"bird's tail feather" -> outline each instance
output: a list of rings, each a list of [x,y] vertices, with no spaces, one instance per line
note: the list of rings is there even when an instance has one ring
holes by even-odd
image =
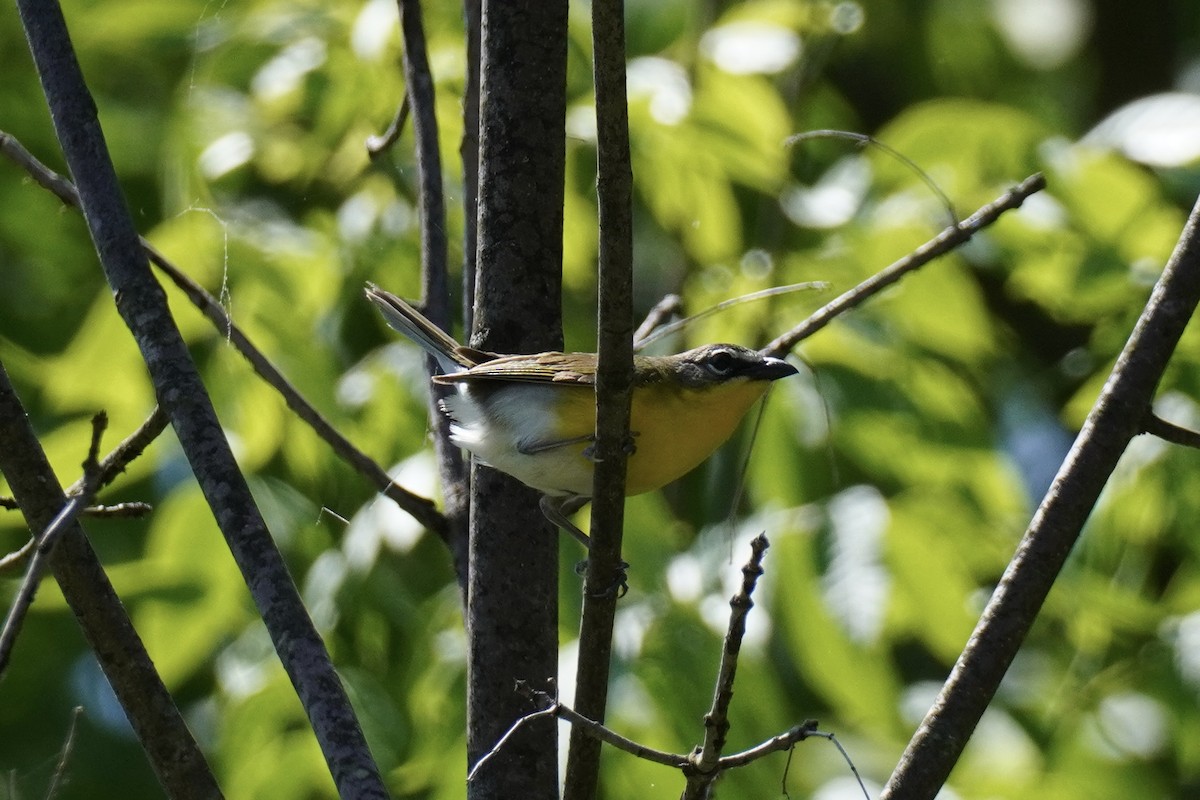
[[[474,365],[473,361],[460,352],[460,345],[410,304],[401,298],[368,282],[365,294],[379,309],[388,325],[418,344],[437,360],[442,371],[447,374],[464,371]]]

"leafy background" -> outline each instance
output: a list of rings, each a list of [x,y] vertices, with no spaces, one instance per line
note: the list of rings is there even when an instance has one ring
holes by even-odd
[[[882,152],[824,138],[785,146],[788,135],[826,127],[869,133],[922,166],[964,214],[1038,169],[1051,187],[983,235],[805,342],[798,354],[810,369],[773,392],[752,449],[742,504],[732,513],[748,435],[668,491],[628,501],[631,591],[620,606],[612,724],[655,747],[686,752],[701,734],[732,584],[749,536],[766,529],[773,542],[739,677],[730,746],[748,746],[811,716],[838,735],[871,786],[883,782],[947,672],[1130,329],[1200,187],[1200,6],[1092,0],[862,0],[854,2],[631,0],[628,10],[639,307],[679,290],[692,311],[749,291],[803,280],[830,286],[741,307],[689,327],[670,347],[720,339],[759,344],[944,227],[948,212],[912,172]],[[240,3],[69,0],[65,12],[132,210],[144,235],[217,295],[249,335],[341,430],[415,490],[435,494],[417,353],[388,334],[360,295],[366,279],[415,296],[418,252],[411,133],[382,162],[370,163],[362,142],[387,124],[402,92],[394,3],[251,0]],[[954,773],[948,796],[1072,798],[1191,797],[1200,789],[1200,469],[1196,453],[1141,437],[1126,455],[1031,637]],[[464,642],[458,593],[445,549],[343,466],[180,295],[167,290],[238,456],[352,695],[396,798],[464,797]],[[88,522],[93,542],[230,797],[333,797],[333,790],[301,712],[171,434],[164,435],[102,500],[153,502],[146,520]],[[114,442],[149,413],[153,395],[134,346],[114,310],[80,219],[8,166],[0,168],[0,352],[65,483],[76,478],[92,412],[107,409]],[[75,704],[84,706],[62,797],[161,795],[55,587],[45,584],[0,690],[0,796],[43,797]],[[571,4],[565,271],[568,348],[594,345],[595,175],[587,6]],[[451,264],[461,262],[460,106],[465,60],[458,7],[425,4],[450,207]],[[0,124],[52,166],[63,166],[14,12],[0,15]],[[798,747],[786,782],[792,797],[857,797],[842,757],[824,742]],[[1199,425],[1200,342],[1190,329],[1159,394],[1158,411],[1181,424]],[[674,796],[679,780],[664,769],[612,753],[605,758],[605,798]],[[723,797],[780,797],[781,755],[724,778]],[[579,589],[572,542],[562,544],[562,662],[573,660]],[[28,535],[14,512],[0,517],[0,550],[15,550]]]

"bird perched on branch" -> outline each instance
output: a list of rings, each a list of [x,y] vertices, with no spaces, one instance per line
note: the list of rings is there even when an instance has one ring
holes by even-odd
[[[590,541],[567,517],[591,498],[594,464],[596,354],[549,352],[525,355],[501,355],[462,346],[402,299],[369,283],[365,294],[378,307],[389,326],[413,340],[435,358],[442,373],[432,377],[433,383],[455,387],[458,391],[442,400],[441,407],[451,418],[451,440],[488,465],[510,475],[542,493],[542,513],[588,547]],[[626,495],[634,495],[658,489],[694,469],[731,436],[744,415],[774,380],[796,374],[797,369],[787,362],[735,344],[710,344],[671,356],[635,356],[630,426],[633,448],[627,464]]]

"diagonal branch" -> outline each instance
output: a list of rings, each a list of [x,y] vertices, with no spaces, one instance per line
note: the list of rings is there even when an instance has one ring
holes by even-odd
[[[171,798],[220,798],[220,791],[210,769],[153,664],[78,521],[67,527],[50,557],[50,566],[57,582],[135,732],[160,783]],[[67,501],[4,369],[0,363],[0,466],[32,530],[46,530]]]
[[[429,500],[412,493],[395,483],[383,468],[349,441],[307,400],[269,359],[255,346],[229,316],[218,300],[186,274],[145,239],[139,236],[139,243],[153,264],[162,270],[244,358],[261,378],[279,392],[290,409],[330,445],[331,449],[377,489],[422,524],[446,540],[446,520]],[[0,152],[26,171],[35,182],[52,193],[68,206],[80,208],[79,196],[73,184],[41,163],[11,135],[0,130]]]
[[[118,310],[140,348],[162,407],[167,412],[193,472],[251,592],[281,660],[308,715],[337,788],[346,798],[385,798],[387,794],[341,682],[238,467],[201,378],[167,306],[165,294],[150,271],[109,156],[97,116],[97,110],[75,56],[60,5],[48,0],[17,0],[18,8],[58,138],[78,189],[83,212]]]
[[[995,222],[1005,212],[1017,208],[1031,195],[1045,188],[1046,184],[1041,173],[1032,175],[991,203],[982,207],[961,223],[947,228],[935,237],[857,286],[830,302],[790,331],[778,337],[761,350],[764,354],[781,357],[791,351],[797,343],[817,332],[836,317],[855,307],[908,274],[965,243],[977,233]]]
[[[919,727],[884,790],[884,799],[932,798],[942,786],[1021,645],[1117,461],[1146,419],[1156,387],[1200,298],[1200,205],[1198,201],[1167,265],[1097,401],[1033,519],[988,606],[935,703]]]
[[[516,692],[522,696],[540,703],[545,707],[536,714],[548,713],[557,718],[567,721],[575,729],[583,730],[588,737],[612,746],[629,754],[652,762],[679,769],[686,767],[688,762],[687,756],[662,751],[642,745],[617,733],[600,722],[590,719],[542,691],[534,689],[523,681],[517,683]]]
[[[745,750],[719,759],[717,768],[722,771],[747,765],[767,755],[789,749],[799,742],[811,737],[827,738],[834,742],[833,733],[819,732],[817,720],[809,719],[772,738]]]

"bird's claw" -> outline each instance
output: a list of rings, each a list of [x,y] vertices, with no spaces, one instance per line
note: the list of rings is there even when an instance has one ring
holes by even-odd
[[[590,593],[590,596],[600,598],[615,595],[617,599],[624,597],[629,590],[627,572],[630,565],[622,559],[617,566],[617,580],[609,587],[603,591]],[[587,558],[576,563],[574,569],[577,575],[584,577],[587,573],[589,562]]]

